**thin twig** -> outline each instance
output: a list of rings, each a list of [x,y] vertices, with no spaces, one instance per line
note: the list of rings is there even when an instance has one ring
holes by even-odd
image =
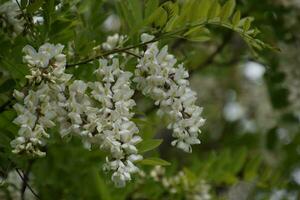
[[[124,51],[124,52],[133,56],[140,59],[141,58],[143,58],[141,56],[134,53],[128,50]]]
[[[164,37],[171,36],[184,32],[191,28],[200,27],[202,27],[208,25],[212,25],[221,26],[237,33],[245,40],[250,48],[252,47],[249,43],[253,42],[256,40],[252,36],[242,31],[237,30],[239,29],[234,29],[230,24],[226,23],[210,21],[205,21],[203,22],[194,24],[190,24],[180,29],[174,31],[166,32],[162,35],[153,39],[153,40],[147,42],[134,45],[128,47],[120,48],[105,52],[101,54],[76,63],[71,64],[67,64],[66,67],[70,67],[74,66],[88,63],[96,59],[107,56],[111,54],[122,52],[135,48],[147,45],[148,44],[158,41]]]
[[[128,46],[130,47],[119,48],[109,51],[103,53],[94,57],[86,59],[86,60],[81,61],[77,63],[67,64],[66,67],[71,67],[73,66],[85,64],[90,62],[96,59],[100,59],[99,58],[107,56],[113,54],[121,52],[125,52],[134,48],[136,48],[147,45],[148,44],[155,42],[159,40],[159,38],[156,38],[152,40],[144,43],[141,43],[136,45]]]
[[[29,180],[27,172],[28,173],[29,173],[27,169],[27,171],[25,175],[24,173],[23,176],[21,172],[19,169],[16,169],[16,171],[22,180],[23,184],[21,190],[21,199],[24,200],[25,198],[25,192],[27,187],[31,192],[37,199],[41,199],[38,195],[32,188],[29,184],[28,182]]]
[[[24,12],[18,0],[15,0],[21,12],[21,13],[26,21],[27,21],[28,25],[32,26],[30,27],[33,28],[34,28],[34,26],[30,20]],[[34,30],[31,30],[30,28],[28,29],[31,34],[33,39],[36,39],[36,37],[33,31]]]

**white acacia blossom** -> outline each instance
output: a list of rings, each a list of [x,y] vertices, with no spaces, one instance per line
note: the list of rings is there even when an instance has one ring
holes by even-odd
[[[45,139],[50,137],[46,130],[53,127],[56,125],[54,120],[57,116],[57,111],[60,110],[58,102],[63,101],[65,98],[64,93],[67,81],[70,81],[71,75],[64,73],[66,60],[64,55],[61,52],[64,46],[60,45],[52,45],[47,43],[40,47],[39,52],[36,52],[32,46],[25,46],[23,50],[26,54],[24,58],[31,70],[31,75],[26,76],[33,85],[34,86],[27,91],[19,91],[15,90],[14,95],[19,102],[14,107],[18,115],[14,122],[15,123],[20,126],[17,138],[11,142],[12,147],[14,148],[13,153],[28,153],[33,155],[44,156],[45,152],[41,151],[40,148],[45,145]]]
[[[130,111],[135,104],[132,98],[134,92],[130,87],[130,79],[132,75],[130,72],[125,72],[120,69],[118,59],[114,58],[110,66],[107,60],[103,59],[99,60],[100,66],[95,72],[98,78],[95,82],[86,83],[80,80],[76,80],[68,87],[69,95],[65,102],[60,102],[64,109],[61,109],[58,119],[60,122],[60,132],[62,136],[70,134],[75,134],[81,137],[85,147],[90,148],[92,144],[99,147],[99,148],[109,152],[104,169],[113,171],[112,180],[116,186],[121,187],[125,186],[126,182],[131,180],[131,174],[137,172],[138,168],[133,163],[143,158],[138,153],[138,149],[134,146],[141,141],[141,137],[136,135],[139,131],[135,123],[130,120],[134,114]]]
[[[141,141],[141,137],[136,135],[139,130],[133,121],[131,121],[133,114],[130,110],[136,105],[132,97],[135,91],[130,88],[130,80],[132,73],[123,71],[119,66],[119,60],[115,58],[112,62],[112,64],[108,64],[108,60],[100,60],[100,66],[95,72],[100,81],[98,82],[90,83],[92,90],[92,97],[102,105],[98,119],[100,123],[96,126],[97,132],[95,133],[95,137],[100,143],[100,148],[107,149],[111,153],[109,157],[106,158],[107,162],[104,168],[108,170],[113,170],[112,180],[117,186],[121,187],[125,186],[126,181],[131,180],[131,173],[137,172],[138,168],[133,163],[138,160],[142,159],[142,155],[138,155],[138,151],[135,145]]]
[[[150,96],[154,100],[156,105],[159,105],[159,114],[166,114],[171,118],[171,122],[167,127],[173,130],[173,136],[175,139],[171,144],[187,152],[192,152],[191,145],[201,143],[197,136],[200,132],[199,128],[203,125],[205,121],[201,116],[202,108],[196,105],[195,102],[197,98],[195,92],[190,89],[188,80],[189,74],[184,68],[182,64],[176,65],[177,61],[174,56],[168,53],[168,47],[166,46],[159,50],[157,42],[147,44],[147,48],[142,57],[139,61],[135,73],[136,76],[134,80],[138,84],[138,88],[142,91],[144,95]],[[144,43],[152,40],[155,37],[144,33],[141,38]]]
[[[112,50],[118,47],[122,46],[125,41],[126,37],[122,35],[120,35],[117,33],[111,36],[108,36],[106,42],[105,41],[102,45],[103,50],[110,51],[108,50]]]
[[[119,187],[123,187],[132,178],[132,174],[139,171],[134,162],[143,159],[135,145],[143,140],[138,134],[139,130],[132,119],[134,115],[132,108],[136,105],[133,99],[132,78],[137,84],[138,89],[142,90],[143,94],[154,99],[156,105],[159,105],[159,113],[168,115],[171,121],[167,128],[173,129],[173,135],[175,139],[172,144],[187,152],[191,152],[191,145],[200,143],[198,137],[199,129],[205,121],[201,116],[202,108],[195,105],[196,95],[189,87],[188,73],[181,64],[176,65],[176,60],[173,55],[169,54],[166,47],[159,51],[157,43],[148,44],[145,52],[136,53],[143,56],[138,60],[137,68],[134,74],[123,69],[128,59],[123,51],[99,60],[99,67],[94,72],[96,79],[92,82],[71,79],[72,75],[65,73],[66,65],[66,56],[62,53],[64,46],[60,44],[55,45],[47,43],[39,47],[38,51],[28,45],[23,48],[25,55],[23,59],[30,69],[30,74],[26,76],[29,84],[26,90],[20,91],[15,90],[14,95],[18,102],[14,107],[18,115],[14,121],[20,128],[17,136],[11,143],[14,153],[20,154],[25,153],[37,156],[42,156],[46,154],[44,150],[51,128],[58,127],[61,137],[70,136],[76,136],[82,139],[84,147],[88,149],[95,148],[108,152],[103,169],[112,172],[112,181]],[[107,39],[101,46],[104,50],[112,50],[121,46],[125,37],[116,34]],[[142,34],[142,42],[152,41],[153,36]],[[119,57],[123,62],[119,63]]]
[[[21,17],[21,13],[20,9],[15,1],[9,1],[1,5],[0,6],[0,26],[1,26],[5,29],[7,29],[12,32],[13,37],[14,37],[20,34],[24,29],[25,20]]]
[[[55,45],[47,43],[40,47],[37,52],[33,47],[28,45],[23,48],[23,52],[26,54],[23,59],[28,65],[32,74],[25,77],[31,82],[35,83],[39,83],[42,81],[49,81],[53,83],[57,83],[66,82],[71,78],[71,75],[65,74],[66,56],[62,52],[64,46],[60,44]]]
[[[62,52],[63,46],[59,44],[55,45],[46,43],[40,47],[37,52],[32,46],[25,46],[22,52],[25,52],[24,61],[28,64],[31,74],[26,76],[32,87],[27,92],[15,91],[14,96],[19,102],[14,107],[17,112],[18,116],[13,122],[20,126],[17,138],[11,142],[14,153],[26,153],[39,156],[44,156],[45,152],[41,150],[46,143],[46,139],[50,136],[47,130],[58,125],[62,137],[69,135],[75,135],[81,138],[85,147],[90,149],[93,144],[101,149],[109,152],[104,168],[113,171],[112,180],[116,185],[121,187],[125,185],[127,181],[131,180],[131,174],[139,170],[134,164],[135,161],[142,159],[135,145],[142,140],[137,134],[139,130],[133,121],[131,121],[133,114],[130,110],[135,106],[135,102],[131,98],[135,91],[130,88],[132,73],[123,71],[120,67],[118,59],[114,58],[110,66],[107,60],[100,60],[100,66],[95,72],[98,78],[98,81],[87,83],[81,80],[71,80],[71,75],[65,73],[65,67],[66,63],[65,56]]]

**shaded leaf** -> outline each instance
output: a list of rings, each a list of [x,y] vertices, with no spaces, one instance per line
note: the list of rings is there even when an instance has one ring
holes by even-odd
[[[140,143],[137,146],[138,149],[140,153],[146,152],[154,149],[158,147],[163,141],[164,140],[158,139],[147,139],[149,140],[144,140]]]
[[[158,165],[163,166],[167,166],[171,164],[169,162],[162,159],[160,158],[152,157],[150,158],[149,158],[142,160],[137,163],[139,163],[143,165],[150,165],[154,166]]]

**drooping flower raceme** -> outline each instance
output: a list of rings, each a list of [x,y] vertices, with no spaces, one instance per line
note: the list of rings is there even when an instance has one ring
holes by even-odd
[[[65,73],[66,63],[66,57],[62,52],[64,46],[59,44],[55,45],[46,43],[37,50],[28,45],[23,48],[25,55],[23,59],[30,69],[30,74],[26,76],[29,85],[22,91],[15,90],[14,95],[18,102],[14,107],[18,115],[14,122],[20,126],[17,137],[11,143],[14,153],[25,153],[40,156],[45,156],[44,148],[51,128],[57,127],[61,136],[76,136],[81,138],[84,146],[89,149],[96,147],[100,150],[108,152],[104,169],[112,172],[112,180],[116,186],[123,187],[132,178],[132,174],[139,171],[134,162],[143,159],[135,145],[143,140],[137,135],[139,131],[132,119],[134,115],[132,109],[136,102],[132,99],[134,92],[131,86],[131,78],[137,83],[137,88],[141,90],[143,94],[152,98],[159,107],[159,114],[166,114],[171,119],[168,128],[172,129],[175,140],[171,143],[184,151],[191,152],[191,145],[200,143],[198,137],[199,129],[205,121],[201,116],[202,108],[195,105],[196,94],[189,88],[188,73],[181,64],[176,64],[176,60],[173,55],[169,54],[166,47],[158,50],[158,43],[148,44],[145,52],[138,52],[135,57],[142,57],[137,60],[138,64],[134,75],[130,72],[124,70],[124,65],[137,53],[120,52],[99,60],[99,68],[95,70],[96,80],[92,82],[71,79],[72,75]],[[103,49],[109,51],[120,46],[124,38],[114,35],[101,45]],[[153,39],[152,35],[142,34],[142,42],[147,42]],[[123,63],[119,63],[119,59],[123,59]]]
[[[45,155],[41,148],[46,144],[46,139],[50,136],[47,130],[58,125],[62,137],[69,135],[75,135],[81,138],[85,147],[90,149],[93,144],[101,149],[109,152],[104,168],[113,171],[112,178],[113,182],[118,186],[124,186],[127,181],[131,180],[131,174],[139,170],[134,164],[135,161],[142,159],[135,145],[141,141],[141,137],[137,136],[138,128],[131,119],[133,115],[131,110],[135,103],[131,98],[135,92],[130,88],[132,73],[123,71],[120,67],[118,59],[114,58],[110,66],[107,60],[100,60],[100,66],[95,72],[98,78],[97,81],[88,83],[81,80],[71,80],[71,75],[65,73],[65,55],[62,53],[63,45],[54,45],[46,43],[40,47],[37,52],[32,46],[25,46],[23,50],[26,54],[23,59],[29,66],[31,74],[26,76],[32,87],[26,92],[15,91],[15,96],[19,102],[14,107],[18,115],[14,122],[20,126],[18,137],[11,142],[14,153],[26,153],[41,156]]]
[[[31,72],[31,75],[26,76],[33,87],[26,91],[19,91],[15,90],[14,95],[19,102],[13,106],[17,112],[18,116],[13,122],[20,126],[17,138],[10,143],[14,149],[13,153],[27,153],[40,156],[46,155],[40,148],[45,145],[45,139],[50,137],[46,130],[55,126],[54,120],[57,116],[57,111],[60,110],[58,102],[65,99],[64,93],[67,81],[70,81],[71,75],[64,73],[66,60],[64,55],[61,53],[63,46],[61,45],[52,45],[47,43],[40,47],[39,52],[37,52],[30,46],[25,46],[23,50],[26,54],[23,61],[27,62]]]
[[[187,152],[192,152],[191,145],[201,143],[197,136],[200,132],[199,128],[203,125],[205,121],[201,116],[202,108],[196,105],[195,106],[196,97],[196,93],[190,89],[188,80],[189,74],[184,68],[182,64],[175,65],[177,61],[174,56],[168,53],[168,47],[166,46],[159,50],[157,42],[147,44],[147,48],[139,62],[136,68],[134,81],[138,83],[138,88],[142,91],[144,95],[150,96],[154,100],[156,105],[159,105],[159,114],[166,114],[170,117],[171,121],[167,128],[173,129],[173,136],[175,139],[171,144]],[[141,38],[143,42],[147,42],[155,38],[151,35],[143,34]]]
[[[142,155],[138,155],[138,150],[134,145],[141,141],[141,137],[136,135],[139,131],[135,123],[131,119],[134,114],[130,111],[135,104],[134,100],[130,98],[133,96],[134,92],[130,87],[130,79],[132,75],[130,72],[126,72],[121,69],[119,65],[119,60],[115,58],[112,62],[112,64],[108,64],[108,61],[104,59],[100,60],[100,66],[95,72],[98,77],[98,81],[89,84],[92,89],[91,96],[103,106],[100,110],[98,118],[99,122],[96,126],[96,132],[94,136],[97,143],[99,140],[100,148],[110,151],[110,156],[106,157],[107,162],[104,168],[113,171],[112,179],[115,184],[120,187],[125,186],[125,182],[131,180],[131,173],[137,172],[138,168],[133,163],[138,160],[142,159]]]

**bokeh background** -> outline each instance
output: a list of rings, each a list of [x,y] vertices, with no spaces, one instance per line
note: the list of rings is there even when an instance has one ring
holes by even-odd
[[[220,28],[210,27],[211,39],[205,42],[194,42],[180,38],[175,38],[161,42],[169,45],[169,49],[189,69],[191,86],[198,94],[198,104],[204,107],[203,117],[207,120],[200,136],[202,144],[194,147],[192,154],[187,154],[169,145],[172,139],[166,127],[166,120],[157,116],[151,100],[147,99],[136,93],[135,98],[137,103],[135,120],[140,129],[140,134],[145,138],[163,139],[163,143],[155,150],[147,152],[144,156],[158,156],[172,164],[164,166],[141,166],[141,171],[127,187],[119,189],[114,187],[110,180],[110,176],[102,171],[105,154],[98,151],[89,151],[84,149],[79,139],[75,138],[61,139],[54,129],[47,147],[47,157],[34,160],[13,155],[9,143],[16,133],[17,127],[11,123],[15,115],[11,105],[13,88],[21,88],[25,81],[24,75],[29,71],[22,62],[22,48],[28,43],[27,32],[32,28],[39,32],[35,45],[47,40],[53,43],[61,43],[65,45],[69,61],[88,55],[93,47],[105,41],[107,36],[115,33],[124,34],[130,33],[118,1],[98,0],[73,1],[69,0],[53,1],[54,10],[50,15],[46,10],[51,8],[43,7],[30,14],[35,25],[34,29],[25,24],[25,29],[16,34],[18,27],[10,26],[5,21],[5,14],[1,7],[6,1],[0,0],[0,103],[1,107],[0,120],[0,199],[36,199],[28,187],[26,187],[15,169],[23,169],[28,175],[29,183],[41,199],[150,199],[182,199],[201,200],[218,199],[241,200],[300,200],[300,12],[300,0],[237,0],[237,6],[241,13],[255,18],[254,25],[261,30],[260,39],[277,47],[281,51],[264,50],[255,55],[237,33]],[[88,80],[93,69],[90,63],[68,71],[81,79]],[[25,189],[25,197],[21,197],[22,189]]]

